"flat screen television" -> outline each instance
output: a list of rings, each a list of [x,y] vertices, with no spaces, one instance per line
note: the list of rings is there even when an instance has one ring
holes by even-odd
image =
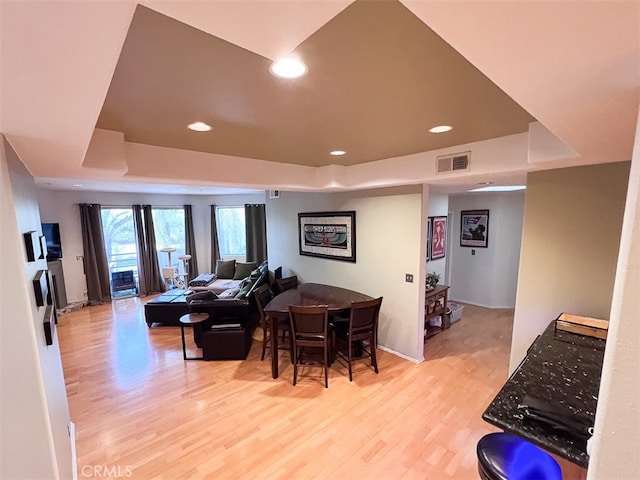
[[[46,239],[47,251],[47,261],[58,259],[62,259],[62,253],[60,233],[59,223],[42,223],[42,232]]]

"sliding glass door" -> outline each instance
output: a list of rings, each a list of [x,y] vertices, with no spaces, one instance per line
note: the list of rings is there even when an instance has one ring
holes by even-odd
[[[101,211],[105,249],[110,272],[112,296],[114,298],[138,294],[138,256],[132,207],[102,207]]]

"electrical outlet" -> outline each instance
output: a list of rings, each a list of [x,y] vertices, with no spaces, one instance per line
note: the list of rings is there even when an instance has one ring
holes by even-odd
[[[471,251],[471,255],[475,255],[476,251],[475,253],[475,249],[472,249]]]
[[[405,276],[405,281],[408,283],[413,283],[413,274],[408,274],[408,272]]]

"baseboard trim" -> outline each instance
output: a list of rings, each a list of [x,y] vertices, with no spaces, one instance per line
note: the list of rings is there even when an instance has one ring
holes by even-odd
[[[457,299],[449,298],[448,300],[449,302],[458,303],[466,305],[476,306],[484,308],[493,309],[515,309],[515,306],[503,306],[487,305],[469,301]]]
[[[406,355],[381,345],[378,345],[378,349],[382,350],[409,361],[416,364],[422,363],[424,360],[424,358],[417,359]]]

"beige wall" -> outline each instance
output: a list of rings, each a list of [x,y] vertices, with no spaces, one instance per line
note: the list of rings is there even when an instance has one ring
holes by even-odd
[[[630,162],[615,163],[535,172],[528,174],[520,266],[510,364],[510,370],[514,369],[525,355],[527,348],[548,323],[564,312],[605,319],[609,319],[629,173]]]
[[[1,276],[0,301],[0,363],[1,373],[0,402],[2,406],[0,441],[0,479],[43,479],[72,478],[75,467],[72,460],[72,448],[67,428],[70,418],[57,334],[53,338],[53,344],[47,347],[42,326],[45,308],[36,306],[31,280],[38,270],[47,268],[45,259],[27,262],[21,234],[33,230],[40,232],[40,220],[34,180],[8,144],[0,137],[1,204],[2,208],[0,239],[2,247],[2,264],[5,274]]]
[[[595,433],[588,471],[588,479],[637,479],[640,471],[640,457],[637,452],[640,441],[640,378],[639,372],[640,360],[640,146],[640,123],[639,119],[631,168],[614,290],[612,308],[595,424]]]
[[[423,361],[422,321],[421,306],[420,298],[423,287],[418,277],[424,274],[423,219],[422,186],[416,186],[343,193],[302,193],[282,192],[281,197],[267,202],[268,255],[270,268],[283,266],[284,275],[297,274],[301,281],[330,284],[358,291],[375,297],[383,296],[379,330],[379,342],[380,346],[415,362]],[[356,210],[357,263],[352,263],[298,255],[297,213],[303,212],[334,211]],[[405,283],[405,273],[413,273],[414,283]]]

